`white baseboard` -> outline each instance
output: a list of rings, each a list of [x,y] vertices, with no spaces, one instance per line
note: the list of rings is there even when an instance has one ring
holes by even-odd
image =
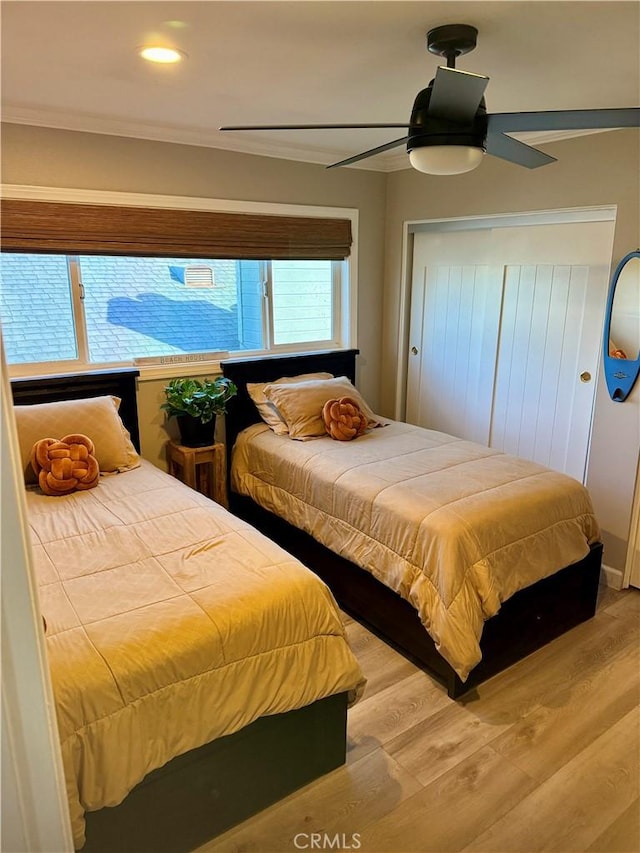
[[[602,564],[602,573],[604,577],[604,581],[608,587],[618,590],[622,589],[623,579],[623,573],[621,570]]]

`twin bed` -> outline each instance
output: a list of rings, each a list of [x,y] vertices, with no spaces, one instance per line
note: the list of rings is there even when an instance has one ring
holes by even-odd
[[[363,692],[363,675],[348,647],[335,602],[320,576],[345,609],[444,683],[453,699],[595,613],[601,554],[598,531],[586,490],[568,477],[452,437],[393,422],[373,428],[352,441],[335,441],[328,436],[298,442],[291,437],[306,392],[316,399],[331,375],[355,381],[355,349],[297,356],[225,360],[222,371],[239,386],[226,419],[232,514],[143,461],[125,441],[126,457],[91,490],[51,499],[28,487],[29,518],[48,645],[76,846],[88,850],[187,850],[345,761],[346,706]],[[46,438],[51,401],[118,396],[124,423],[137,447],[136,370],[12,382],[24,459],[33,437]],[[257,390],[284,378],[293,380],[276,412],[281,422],[264,423],[255,402]],[[321,374],[299,386],[296,377]]]
[[[346,750],[346,709],[363,691],[364,678],[346,640],[338,609],[328,588],[299,562],[237,517],[137,456],[117,414],[111,395],[121,398],[131,436],[136,439],[135,372],[12,382],[23,467],[28,482],[30,448],[36,440],[81,432],[93,440],[103,474],[97,487],[49,498],[35,485],[28,485],[26,495],[34,561],[47,644],[75,847],[91,851],[187,851],[302,785],[344,763]]]
[[[308,391],[309,382],[273,394],[273,381],[320,372],[355,381],[355,349],[296,356],[226,360],[221,369],[240,389],[226,419],[232,510],[276,540],[328,582],[342,607],[445,684],[454,699],[594,614],[599,581],[602,547],[588,492],[573,479],[543,467],[460,439],[390,421],[349,442],[334,441],[328,436],[306,441],[293,440],[266,425],[250,395],[268,383],[272,400],[283,404],[285,413],[297,424],[305,414],[305,394],[316,407],[317,391]]]

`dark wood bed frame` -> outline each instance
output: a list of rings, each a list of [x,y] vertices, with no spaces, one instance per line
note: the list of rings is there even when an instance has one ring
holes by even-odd
[[[84,853],[186,853],[317,778],[344,764],[346,755],[346,728],[347,696],[343,692],[290,712],[263,717],[241,730],[177,757],[149,775],[134,788],[119,806],[86,813],[86,841]],[[16,406],[112,394],[121,398],[120,413],[136,447],[140,449],[136,390],[138,369],[116,370],[12,380],[12,394]]]
[[[259,506],[249,498],[231,493],[230,508],[280,544],[326,581],[343,609],[446,686],[449,696],[456,699],[486,680],[595,614],[603,545],[594,544],[585,558],[520,591],[503,604],[498,614],[485,622],[481,643],[482,659],[464,683],[437,651],[434,643],[422,625],[415,609],[368,572],[326,548],[310,536]],[[260,421],[260,417],[246,390],[246,382],[268,382],[283,376],[319,371],[348,376],[355,385],[355,363],[358,349],[255,359],[241,358],[222,361],[222,373],[238,385],[238,396],[231,401],[226,419],[227,459],[231,462],[233,445],[239,432],[253,423]]]

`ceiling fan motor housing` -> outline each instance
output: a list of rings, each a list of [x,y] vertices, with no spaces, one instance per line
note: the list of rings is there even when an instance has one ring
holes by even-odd
[[[426,146],[461,145],[479,148],[485,150],[485,144],[487,133],[487,119],[486,104],[483,97],[473,119],[469,122],[464,124],[431,114],[428,110],[432,92],[433,80],[428,87],[420,91],[415,100],[411,114],[407,145],[407,151]]]

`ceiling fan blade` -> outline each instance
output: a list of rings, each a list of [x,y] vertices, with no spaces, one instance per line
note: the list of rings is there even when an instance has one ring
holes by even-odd
[[[489,132],[486,142],[487,153],[531,169],[539,167],[557,161],[555,158],[518,140],[499,132]]]
[[[385,151],[403,144],[407,142],[408,136],[400,138],[379,146],[330,165],[325,168],[333,168],[348,165]]]
[[[640,107],[627,108],[567,110],[492,114],[488,116],[488,132],[498,131],[510,133],[515,132],[569,130],[610,129],[622,127],[640,127]]]
[[[428,107],[428,115],[461,123],[470,123],[475,117],[489,80],[486,76],[475,74],[457,69],[440,66],[437,70]]]
[[[272,125],[250,126],[227,126],[219,127],[218,130],[223,131],[251,131],[274,130],[304,130],[327,129],[364,129],[387,128],[408,128],[409,124],[406,122],[402,123],[350,124],[320,124],[298,125]]]

